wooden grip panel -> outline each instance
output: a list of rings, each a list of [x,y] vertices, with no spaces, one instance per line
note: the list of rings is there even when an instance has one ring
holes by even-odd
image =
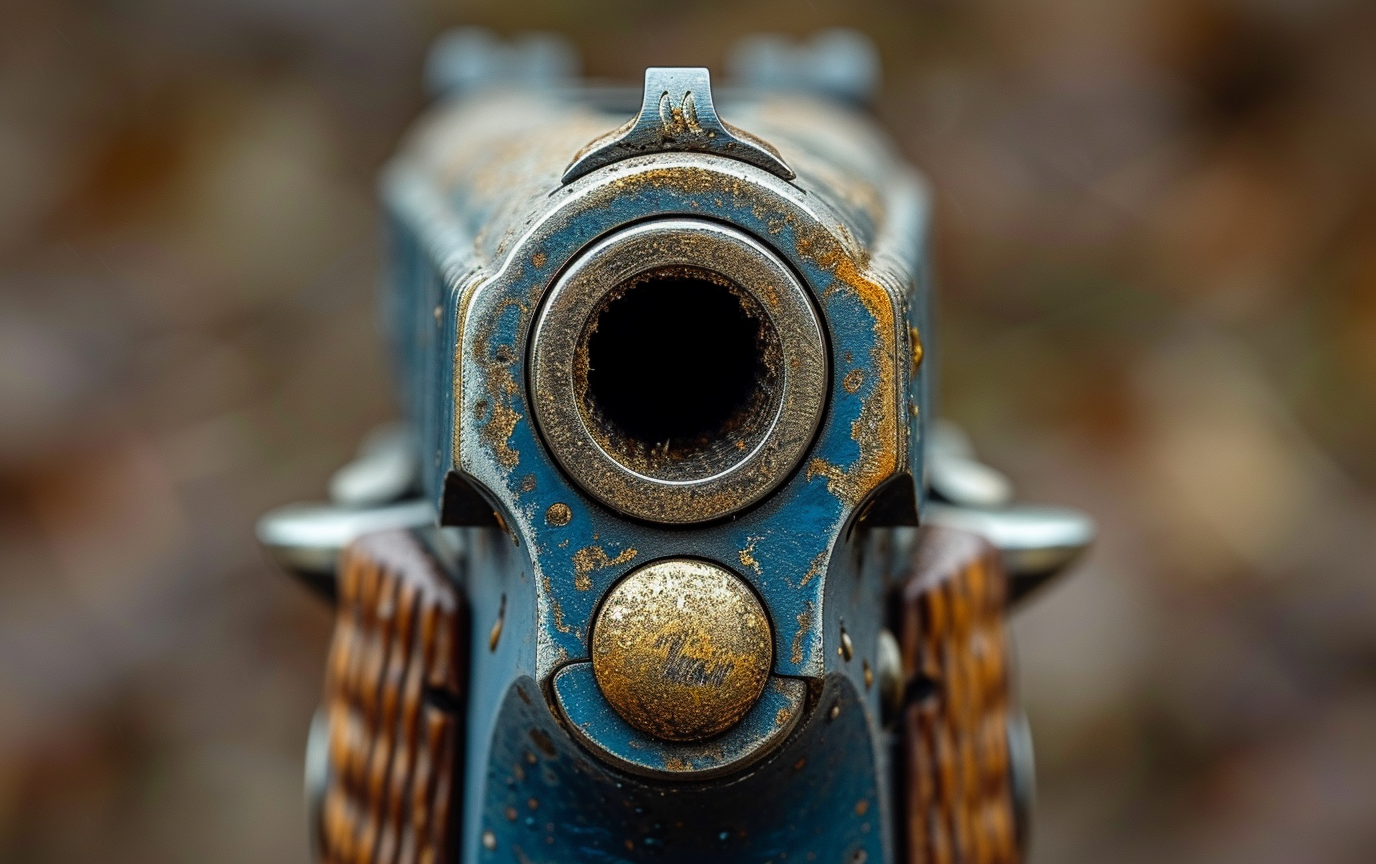
[[[1010,712],[1008,648],[1004,627],[1007,584],[998,554],[987,542],[973,534],[939,527],[924,528],[913,571],[901,589],[898,629],[908,697],[901,719],[905,797],[902,807],[908,864],[1016,864],[1020,859],[1016,830],[1008,731]]]
[[[324,702],[328,725],[329,771],[318,830],[321,859],[330,864],[404,864],[448,861],[451,844],[451,814],[457,813],[461,782],[459,767],[468,642],[467,621],[461,597],[416,537],[405,531],[388,531],[361,537],[341,555],[337,619],[327,667]]]

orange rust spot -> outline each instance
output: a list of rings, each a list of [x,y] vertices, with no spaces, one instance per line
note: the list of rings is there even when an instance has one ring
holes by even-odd
[[[561,527],[567,525],[571,521],[572,515],[571,509],[565,504],[561,502],[556,502],[547,509],[545,517],[547,524],[556,527]]]
[[[762,569],[759,563],[752,554],[760,537],[749,537],[746,546],[738,552],[738,557],[742,566],[752,569],[758,575],[762,575]]]
[[[510,438],[523,416],[512,407],[520,389],[511,372],[511,366],[514,362],[514,350],[504,345],[492,346],[492,323],[505,309],[513,306],[520,309],[524,315],[528,311],[524,305],[514,300],[507,300],[490,318],[477,335],[474,348],[475,360],[484,371],[488,395],[489,419],[481,431],[481,439],[492,451],[499,464],[508,469],[514,468],[519,462],[519,452],[510,446]]]
[[[504,533],[514,536],[501,513],[497,510],[493,510],[493,515],[497,524],[499,529]]]
[[[857,417],[851,425],[851,437],[859,446],[860,454],[853,464],[844,468],[820,459],[813,459],[807,470],[808,479],[818,476],[827,477],[829,491],[844,502],[854,506],[897,470],[901,440],[896,396],[898,381],[896,358],[897,336],[893,301],[883,286],[860,271],[853,260],[839,250],[813,255],[808,251],[814,242],[800,237],[798,243],[799,250],[833,273],[835,281],[828,291],[847,290],[856,297],[873,319],[874,346],[870,353],[870,363],[875,379]]]
[[[835,464],[816,456],[810,461],[806,470],[806,478],[809,482],[817,476],[827,477],[829,484],[843,482],[846,477],[846,471]]]
[[[797,619],[798,628],[791,646],[791,661],[795,664],[801,664],[803,659],[802,654],[802,644],[811,621],[812,615],[812,604],[808,602],[804,611],[798,614]]]
[[[847,373],[842,380],[842,385],[847,392],[853,394],[859,391],[864,381],[864,373],[862,369],[856,368]]]
[[[821,572],[822,566],[827,556],[827,551],[825,549],[814,558],[804,576],[798,586],[800,589],[804,587],[816,576]]]
[[[561,605],[553,591],[548,576],[543,576],[542,581],[543,587],[546,595],[549,599],[554,617],[556,630],[562,633],[567,634],[572,632],[572,627],[565,623]]]
[[[614,558],[610,557],[602,547],[594,545],[582,548],[572,556],[575,569],[575,588],[580,591],[587,591],[593,587],[589,574],[595,571],[629,562],[637,556],[638,551],[633,548],[625,549]]]
[[[536,251],[532,257],[532,263],[535,269],[540,269],[544,267],[547,261],[547,257],[545,253],[541,251]]]

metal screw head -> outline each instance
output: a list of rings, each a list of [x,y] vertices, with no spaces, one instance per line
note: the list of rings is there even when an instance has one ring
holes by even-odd
[[[765,687],[773,659],[771,626],[759,601],[743,580],[718,565],[692,559],[668,559],[639,567],[610,591],[593,624],[592,661],[596,681],[610,704],[634,728],[675,742],[701,740],[731,728],[754,704]]]

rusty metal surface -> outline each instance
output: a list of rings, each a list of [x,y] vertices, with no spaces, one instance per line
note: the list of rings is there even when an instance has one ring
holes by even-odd
[[[693,741],[709,738],[731,727],[754,705],[764,687],[772,664],[772,633],[764,610],[748,586],[732,573],[709,562],[687,559],[669,559],[640,567],[609,591],[593,624],[592,664],[601,692],[621,716],[638,730],[673,741]]]
[[[917,400],[909,391],[908,364],[896,362],[907,333],[900,320],[897,272],[881,279],[859,269],[865,256],[817,198],[747,165],[697,154],[672,154],[623,161],[548,197],[565,209],[537,218],[521,244],[531,252],[511,259],[490,278],[467,281],[449,296],[465,321],[483,323],[464,327],[459,364],[455,431],[473,427],[476,435],[457,434],[454,468],[497,494],[506,524],[528,545],[568,544],[534,556],[532,564],[557,589],[575,584],[572,552],[592,544],[593,533],[614,542],[621,529],[597,512],[574,507],[580,497],[558,473],[546,475],[540,461],[522,463],[521,454],[541,451],[520,381],[525,375],[526,336],[545,284],[580,245],[638,212],[728,216],[769,240],[806,279],[826,318],[834,354],[829,401],[832,406],[807,471],[793,476],[779,496],[823,519],[804,537],[777,537],[763,527],[772,522],[766,511],[692,538],[706,556],[730,560],[758,534],[756,560],[764,562],[781,554],[810,563],[825,552],[819,566],[823,571],[832,541],[867,495],[909,463],[908,424],[900,422],[898,405]],[[585,633],[553,627],[555,603],[546,601],[540,631],[542,665],[548,669],[562,657],[586,656]],[[574,520],[561,532],[545,533],[544,513],[556,503],[574,508]],[[556,597],[566,620],[586,621],[592,597]],[[802,644],[802,664],[823,652],[807,643],[820,637],[820,621],[814,614]],[[806,590],[777,617],[795,620],[809,601],[815,610],[822,604]],[[680,537],[643,532],[646,541],[663,536],[666,555],[682,551]],[[775,654],[792,657],[792,634],[780,632]],[[858,368],[861,380],[852,392],[841,383]],[[816,489],[825,493],[820,511],[808,507]],[[821,580],[807,583],[816,591]]]

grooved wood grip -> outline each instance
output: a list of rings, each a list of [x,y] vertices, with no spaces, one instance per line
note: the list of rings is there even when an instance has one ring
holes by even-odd
[[[341,555],[337,619],[327,667],[324,702],[328,720],[329,772],[318,832],[322,860],[331,864],[403,864],[449,861],[452,806],[457,809],[459,731],[467,666],[468,629],[462,599],[418,540],[406,531],[388,531],[361,537]]]
[[[900,594],[899,639],[910,699],[901,717],[906,798],[902,806],[908,864],[1015,864],[1019,861],[1008,737],[1009,711],[1009,669],[1004,623],[1006,580],[997,552],[980,537],[953,529],[924,527],[914,567]]]

